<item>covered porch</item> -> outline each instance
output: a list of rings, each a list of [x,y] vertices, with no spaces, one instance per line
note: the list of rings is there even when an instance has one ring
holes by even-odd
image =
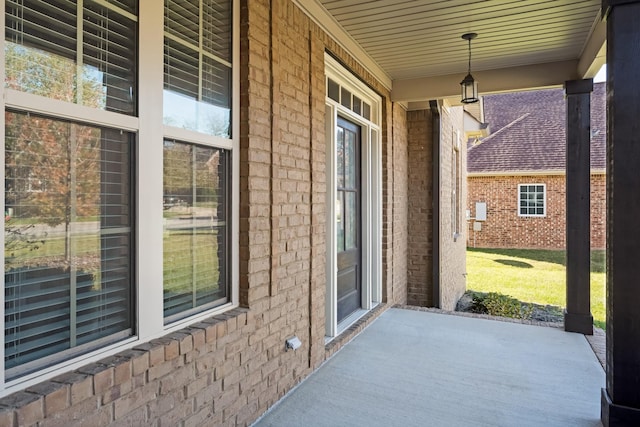
[[[479,94],[564,86],[567,105],[567,162],[566,166],[567,242],[567,308],[565,314],[565,331],[592,334],[592,318],[589,307],[589,161],[590,129],[589,106],[594,77],[603,64],[607,64],[607,301],[606,384],[602,382],[601,399],[592,398],[593,412],[599,410],[604,426],[640,425],[640,317],[637,307],[640,302],[636,265],[640,247],[639,230],[636,219],[640,212],[638,160],[640,156],[638,117],[640,110],[640,88],[638,84],[640,33],[637,23],[640,18],[640,1],[618,0],[507,2],[469,2],[341,1],[319,0],[312,3],[296,2],[328,32],[343,35],[336,37],[374,75],[391,88],[391,102],[406,106],[408,112],[430,110],[436,119],[440,109],[434,100],[447,99],[453,106],[461,97],[456,92],[464,75],[469,71],[480,84]],[[439,273],[446,270],[447,256],[443,251],[449,230],[440,228],[437,212],[433,218],[433,263],[434,305],[439,308],[438,287],[449,279]],[[434,151],[433,194],[437,205],[450,196],[437,187],[442,174],[442,153]],[[467,41],[459,38],[467,33],[478,33],[467,53]],[[411,256],[415,246],[410,234],[407,246]],[[440,124],[435,120],[434,134]]]
[[[593,427],[600,426],[600,390],[604,385],[604,371],[584,335],[566,332],[557,328],[464,317],[456,315],[391,307],[259,420],[254,427],[351,425],[374,426],[562,426]]]

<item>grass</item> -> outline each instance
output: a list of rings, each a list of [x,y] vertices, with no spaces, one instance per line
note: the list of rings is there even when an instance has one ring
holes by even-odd
[[[165,232],[163,248],[164,260],[164,291],[172,293],[189,293],[195,290],[219,289],[219,270],[217,230],[201,230],[193,235],[188,232]]]
[[[467,252],[467,289],[482,292],[497,292],[511,296],[523,302],[566,307],[566,281],[565,252],[553,250],[507,249],[487,249],[469,248]],[[605,255],[603,250],[593,250],[591,254],[591,308],[595,326],[605,329]]]

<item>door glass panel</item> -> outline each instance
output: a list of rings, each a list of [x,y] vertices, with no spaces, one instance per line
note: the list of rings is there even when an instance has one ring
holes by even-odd
[[[355,140],[355,133],[348,131],[344,134],[345,171],[344,170],[345,178],[345,182],[344,186],[347,188],[352,189],[356,187],[356,170],[355,151],[356,147]]]
[[[344,176],[345,174],[345,161],[344,157],[345,152],[344,147],[344,141],[345,133],[342,128],[337,128],[336,143],[337,144],[336,151],[337,155],[336,164],[336,168],[337,188],[343,188],[345,184]]]
[[[345,250],[357,248],[357,198],[356,200],[357,193],[353,192],[345,192],[344,196],[345,198],[345,211],[344,215],[345,231]]]
[[[343,251],[345,247],[345,231],[344,208],[344,191],[338,191],[336,205],[336,219],[337,227],[336,225],[337,233],[337,248],[338,252]]]
[[[339,117],[337,125],[336,160],[338,164],[336,168],[336,227],[337,273],[336,278],[337,318],[339,322],[361,307],[361,275],[360,230],[361,223],[360,200],[360,179],[359,175],[360,153],[360,127]]]
[[[370,120],[371,120],[371,109],[370,105],[365,102],[363,102],[363,110],[362,115],[365,119]]]
[[[351,109],[351,94],[347,89],[343,88],[341,88],[341,104],[346,107],[346,108]]]
[[[337,102],[339,102],[340,92],[340,88],[339,84],[330,79],[328,79],[328,97],[332,99]]]

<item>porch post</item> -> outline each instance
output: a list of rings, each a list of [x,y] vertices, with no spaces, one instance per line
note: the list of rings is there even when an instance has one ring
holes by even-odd
[[[440,234],[440,168],[440,126],[441,122],[440,111],[440,106],[437,100],[430,100],[429,103],[432,115],[432,154],[433,158],[432,193],[432,225],[433,229],[432,238],[432,280],[433,284],[432,307],[441,308],[440,287],[440,247],[441,243]]]
[[[564,315],[565,331],[593,335],[593,318],[590,311],[590,96],[593,89],[593,79],[565,81],[566,108],[566,309]]]
[[[638,72],[640,65],[640,0],[604,0],[602,9],[607,27],[607,186],[607,240],[606,251],[607,273],[607,303],[606,388],[602,390],[601,419],[605,427],[640,426],[640,194],[640,86],[638,82]]]

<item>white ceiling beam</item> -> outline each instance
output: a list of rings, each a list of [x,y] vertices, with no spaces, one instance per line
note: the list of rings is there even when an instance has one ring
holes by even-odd
[[[473,76],[479,83],[480,94],[520,90],[527,90],[564,85],[565,81],[578,79],[578,60],[571,60],[542,64],[538,64],[483,71],[472,71]],[[464,77],[464,73],[400,80],[394,80],[390,99],[395,102],[414,102],[460,96],[460,82]]]
[[[592,78],[597,74],[600,69],[606,62],[606,24],[603,20],[598,19],[586,43],[578,63],[578,74],[583,78]]]

